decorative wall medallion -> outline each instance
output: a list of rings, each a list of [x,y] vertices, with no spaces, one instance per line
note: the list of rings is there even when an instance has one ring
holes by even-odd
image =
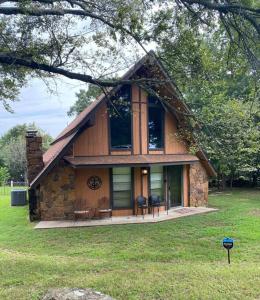
[[[96,190],[100,188],[102,184],[102,181],[100,177],[98,176],[92,176],[88,178],[87,183],[88,187],[93,190]]]

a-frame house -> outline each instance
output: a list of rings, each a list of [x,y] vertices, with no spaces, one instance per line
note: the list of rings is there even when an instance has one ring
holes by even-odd
[[[108,94],[103,94],[79,115],[56,138],[47,152],[41,155],[41,138],[33,132],[27,132],[27,143],[28,177],[30,184],[30,219],[50,220],[67,219],[74,218],[75,207],[77,203],[77,210],[90,210],[94,211],[112,209],[112,216],[123,216],[137,214],[137,197],[141,196],[147,199],[152,195],[156,195],[160,201],[162,210],[183,206],[206,206],[208,202],[208,178],[215,175],[215,171],[202,150],[198,149],[196,154],[190,154],[189,141],[177,134],[184,120],[184,115],[189,111],[160,61],[151,52],[143,58],[122,77],[126,80],[146,76],[161,79],[160,95],[169,99],[164,101],[135,84],[124,85],[111,89]]]

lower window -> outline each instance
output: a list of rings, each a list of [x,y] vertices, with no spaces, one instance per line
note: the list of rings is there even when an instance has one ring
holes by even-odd
[[[113,199],[113,207],[114,209],[121,208],[131,208],[132,204],[132,194],[131,190],[132,186],[131,179],[131,168],[125,167],[127,168],[113,168],[112,171],[112,177]]]
[[[163,170],[163,166],[155,166],[150,168],[150,191],[151,195],[155,195],[160,196],[161,201],[164,201],[164,185]]]

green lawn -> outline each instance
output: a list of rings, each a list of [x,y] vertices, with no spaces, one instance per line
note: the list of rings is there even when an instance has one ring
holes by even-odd
[[[246,190],[233,190],[235,191],[210,196],[210,206],[219,208],[218,212],[208,213],[155,224],[130,225],[84,228],[41,230],[34,230],[33,225],[28,220],[27,207],[9,207],[10,198],[0,196],[0,299],[38,299],[49,287],[92,287],[119,299],[260,299],[260,191]],[[231,266],[227,264],[226,252],[222,248],[221,241],[224,236],[229,236],[235,239],[235,246],[231,254]]]

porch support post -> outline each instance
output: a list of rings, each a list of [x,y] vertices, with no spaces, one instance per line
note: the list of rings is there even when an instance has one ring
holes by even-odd
[[[183,192],[183,206],[185,207],[189,206],[189,165],[183,165],[183,190],[182,188]]]

